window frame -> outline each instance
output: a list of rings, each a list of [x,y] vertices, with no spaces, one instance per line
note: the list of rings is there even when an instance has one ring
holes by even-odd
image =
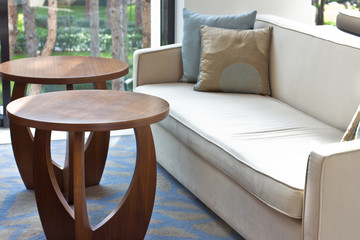
[[[161,40],[160,44],[163,45],[171,44],[175,43],[175,0],[161,0]]]
[[[1,63],[5,62],[10,60],[9,51],[9,39],[8,18],[8,1],[6,0],[0,0],[0,29],[1,59]],[[1,78],[2,83],[2,87],[3,109],[3,113],[0,117],[1,122],[0,126],[5,127],[9,127],[9,122],[6,111],[6,107],[7,105],[10,101],[10,82]]]
[[[161,35],[160,44],[162,45],[171,44],[175,43],[175,0],[161,0],[161,7],[160,11],[161,17]],[[8,0],[0,0],[0,35],[1,57],[1,63],[5,62],[10,60],[9,51],[9,40],[8,17]],[[10,102],[11,98],[11,94],[10,81],[5,80],[1,78],[3,91],[2,93],[3,103],[3,113],[0,117],[0,126],[5,127],[9,127],[9,121],[6,112],[6,105]]]

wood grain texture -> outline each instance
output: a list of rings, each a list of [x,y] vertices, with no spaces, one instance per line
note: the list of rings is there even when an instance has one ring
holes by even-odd
[[[34,141],[33,136],[29,128],[24,126],[20,126],[10,121],[10,128],[12,145],[13,149],[14,157],[16,161],[19,172],[24,183],[27,189],[34,189],[33,174],[33,161]]]
[[[99,184],[103,173],[106,161],[109,145],[110,131],[102,131],[98,132],[91,132],[86,142],[85,149],[85,186],[88,187],[94,186]]]
[[[74,203],[74,178],[73,180],[74,168],[73,164],[74,158],[73,160],[74,154],[74,134],[67,133],[66,149],[64,165],[63,170],[63,193],[64,197],[70,205]]]
[[[76,90],[70,91],[55,92],[21,98],[10,103],[7,108],[9,118],[13,123],[46,130],[71,131],[108,131],[112,130],[134,128],[151,124],[159,121],[165,118],[169,112],[169,104],[165,101],[156,97],[144,94],[129,92],[123,92],[111,90]]]
[[[17,165],[20,174],[25,185],[27,189],[33,189],[34,185],[33,180],[33,163],[32,158],[33,160],[34,139],[32,134],[29,128],[25,126],[20,126],[10,121],[10,128],[11,138],[14,155]],[[17,83],[15,82],[12,94],[11,100],[13,101],[22,97],[25,96],[27,84],[25,83]]]
[[[86,198],[85,189],[85,172],[84,149],[84,132],[70,132],[69,134],[73,140],[73,148],[74,148],[72,161],[73,167],[73,175],[74,189],[73,187],[74,195],[74,202],[75,224],[75,235],[76,239],[80,239],[93,240],[93,233],[89,221],[87,210]]]
[[[156,159],[154,145],[150,126],[146,126],[135,128],[135,132],[137,145],[137,155],[136,164],[132,180],[126,193],[116,209],[106,218],[96,226],[94,228],[94,239],[128,239],[139,240],[144,239],[150,220],[155,199],[156,183]]]
[[[12,122],[20,126],[27,127],[31,126],[36,128],[34,147],[34,181],[36,200],[40,217],[46,237],[51,240],[64,239],[93,240],[114,239],[144,239],[150,220],[155,199],[156,183],[156,158],[153,139],[150,124],[160,121],[169,115],[169,106],[167,102],[156,97],[142,94],[116,91],[100,90],[88,91],[75,91],[57,92],[21,98],[12,102],[8,106],[8,112]],[[136,164],[132,180],[126,193],[116,208],[101,222],[93,228],[90,226],[87,210],[85,193],[87,164],[94,164],[85,160],[85,154],[84,131],[94,131],[99,129],[99,125],[103,125],[100,129],[103,133],[113,129],[134,128],[137,146]],[[52,128],[68,130],[69,134],[68,149],[63,179],[56,176],[57,169],[51,160],[50,147],[50,139]],[[108,136],[95,134],[89,138],[99,137],[98,144]],[[65,110],[60,112],[57,103],[62,103]],[[74,211],[68,204],[74,201]],[[61,184],[63,184],[64,193],[63,195]],[[113,106],[112,110],[107,106]],[[98,114],[94,113],[94,108]]]
[[[82,56],[49,56],[47,57],[24,58],[10,61],[0,64],[0,75],[6,80],[25,83],[48,84],[74,84],[94,82],[101,82],[118,78],[128,74],[128,64],[124,62],[113,59],[96,57]]]
[[[66,239],[75,239],[75,226],[74,213],[73,211],[66,201],[59,186],[54,172],[50,154],[50,139],[51,131],[36,130],[35,139],[34,164],[36,166],[34,169],[34,181],[36,201],[42,225],[47,239],[61,240]]]
[[[25,96],[28,83],[55,84],[66,85],[66,90],[73,90],[73,84],[89,83],[93,83],[95,89],[107,89],[106,81],[126,75],[128,72],[128,64],[117,60],[97,57],[71,56],[52,56],[50,57],[41,57],[20,59],[0,64],[0,75],[4,78],[15,82],[12,94],[12,101]],[[33,137],[28,127],[22,127],[14,123],[10,123],[10,130],[14,155],[20,174],[27,189],[33,189],[34,184],[33,179],[32,161],[33,155]],[[87,164],[88,171],[93,174],[87,174],[86,181],[86,186],[92,186],[98,184],[102,176],[103,168],[91,169],[91,166],[98,167],[104,166],[106,159],[110,132],[98,132],[93,134],[93,141],[89,141],[86,150],[85,157],[90,164]],[[61,180],[61,188],[62,186],[62,168],[54,163],[54,168],[57,178]],[[101,148],[97,147],[99,143],[103,146]],[[73,199],[70,196],[69,200]]]

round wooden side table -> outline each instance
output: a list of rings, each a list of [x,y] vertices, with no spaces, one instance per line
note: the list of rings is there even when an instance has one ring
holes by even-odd
[[[47,239],[76,239],[80,240],[95,239],[143,239],[146,233],[151,216],[155,197],[156,183],[156,157],[150,124],[160,121],[168,116],[169,110],[169,105],[166,101],[156,97],[138,93],[114,91],[110,90],[76,90],[41,94],[24,97],[11,102],[7,107],[9,119],[14,123],[20,126],[35,128],[34,165],[34,183],[37,206],[44,231]],[[85,193],[85,160],[84,131],[107,131],[134,128],[137,146],[137,156],[135,170],[129,187],[125,195],[117,207],[104,220],[94,227],[90,226],[87,211]],[[74,187],[68,186],[63,191],[74,190],[74,211],[66,200],[60,186],[59,181],[61,181],[55,173],[50,154],[50,136],[52,130],[67,131],[69,135],[69,176]]]
[[[118,60],[98,57],[78,56],[51,56],[47,57],[40,57],[19,59],[10,61],[0,64],[0,74],[5,80],[14,81],[14,86],[11,101],[26,96],[27,85],[32,83],[37,84],[66,85],[67,90],[73,90],[73,84],[93,83],[95,89],[107,89],[106,81],[122,77],[128,73],[128,64]],[[26,188],[32,189],[34,185],[33,180],[33,160],[32,160],[34,148],[33,146],[34,142],[33,136],[28,127],[18,125],[10,121],[10,129],[14,156],[21,176]],[[109,130],[102,132],[91,133],[85,148],[85,168],[87,169],[86,186],[93,186],[98,184],[101,178],[106,159],[110,134]],[[64,172],[54,163],[55,173],[60,176]],[[67,196],[69,202],[71,202],[72,196]]]

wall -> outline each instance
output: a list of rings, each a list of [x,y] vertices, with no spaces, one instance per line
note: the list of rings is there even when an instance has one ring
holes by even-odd
[[[176,7],[175,20],[175,42],[182,42],[183,23],[182,16],[182,10],[184,7],[199,13],[206,14],[220,15],[229,14],[237,14],[248,11],[257,10],[259,14],[271,14],[310,24],[315,24],[315,9],[311,4],[311,0],[220,0],[175,0]],[[151,27],[152,35],[151,46],[154,47],[160,46],[160,0],[151,0]]]
[[[220,0],[176,0],[176,27],[175,42],[182,42],[182,30],[183,26],[182,15],[182,8],[184,7],[199,13],[206,14],[220,15],[229,14],[237,14],[248,11],[257,10],[259,14],[270,14],[279,16],[302,22],[310,24],[314,24],[315,20],[315,9],[311,4],[311,0]]]
[[[161,22],[160,9],[161,11],[161,5],[159,0],[151,0],[151,47],[156,47],[160,46],[161,38],[161,32],[160,28]],[[180,0],[182,1],[184,0]]]

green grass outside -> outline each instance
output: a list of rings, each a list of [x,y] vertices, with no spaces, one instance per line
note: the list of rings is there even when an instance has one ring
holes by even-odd
[[[90,52],[54,52],[53,51],[52,56],[90,56]],[[23,54],[16,54],[15,56],[14,54],[13,60],[29,57],[27,55]],[[101,52],[100,55],[100,57],[111,58],[111,53],[103,52]]]
[[[85,6],[69,6],[71,7],[64,6],[60,6],[58,11],[57,14],[59,16],[67,16],[71,15],[78,19],[85,19]],[[127,17],[128,21],[133,22],[135,22],[135,5],[128,5],[127,12]],[[36,15],[48,16],[48,8],[38,7],[36,9]],[[106,7],[100,5],[99,10],[99,18],[106,20],[107,16],[106,11]],[[19,9],[19,13],[23,14],[22,13],[21,9]]]

